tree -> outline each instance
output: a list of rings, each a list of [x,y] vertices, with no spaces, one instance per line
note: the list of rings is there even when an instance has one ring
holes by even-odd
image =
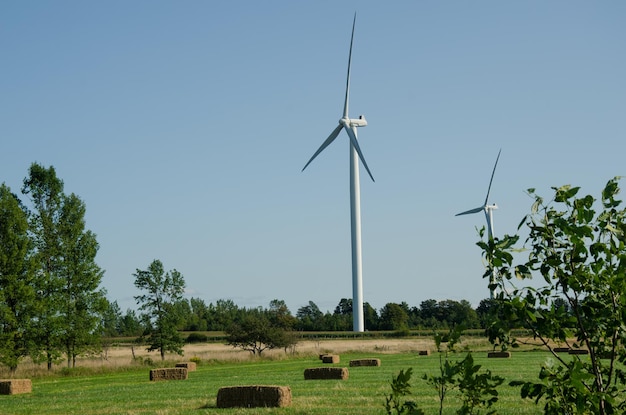
[[[118,331],[120,335],[125,336],[140,336],[143,330],[141,320],[133,309],[127,309],[126,313],[122,316],[118,323]]]
[[[188,329],[192,331],[204,331],[208,330],[209,309],[205,303],[202,299],[192,297],[190,300],[190,304],[192,311],[192,320],[189,324]]]
[[[231,300],[219,299],[214,306],[211,302],[209,306],[209,314],[212,318],[209,325],[209,329],[214,330],[224,330],[230,326],[238,317],[240,311],[237,305]]]
[[[85,228],[85,218],[86,208],[84,202],[74,194],[63,196],[61,206],[57,232],[60,245],[59,276],[59,283],[63,284],[59,293],[61,306],[60,310],[59,333],[60,341],[64,345],[66,354],[68,367],[75,366],[76,356],[97,344],[101,334],[97,329],[101,322],[101,317],[108,306],[105,296],[105,291],[99,287],[104,273],[97,264],[95,260],[99,246],[93,233]]]
[[[34,162],[30,167],[28,176],[23,181],[22,194],[30,196],[33,207],[29,216],[29,231],[34,242],[36,267],[34,285],[37,295],[36,311],[37,317],[32,327],[38,349],[43,355],[43,359],[35,352],[32,357],[35,361],[46,360],[48,369],[52,370],[52,364],[60,358],[61,343],[59,338],[61,319],[60,315],[61,307],[59,294],[63,286],[60,272],[62,259],[61,244],[59,237],[59,223],[63,198],[63,183],[57,176],[54,167],[46,168]]]
[[[146,270],[136,270],[135,276],[135,287],[148,293],[134,297],[141,310],[146,311],[145,315],[150,323],[147,340],[149,344],[148,351],[158,350],[161,355],[161,359],[165,360],[165,352],[173,352],[183,355],[184,340],[176,329],[179,319],[174,310],[175,303],[181,300],[184,292],[185,284],[183,276],[175,269],[165,273],[161,260],[154,260]]]
[[[381,310],[380,317],[380,321],[379,325],[381,329],[386,330],[408,330],[408,323],[409,317],[404,307],[399,304],[395,303],[387,303]]]
[[[353,324],[353,310],[352,312],[353,304],[352,299],[342,298],[339,303],[336,307],[332,315],[333,325],[332,329],[340,331],[347,331],[352,330]]]
[[[479,242],[489,266],[485,275],[491,275],[492,267],[496,269],[498,277],[496,281],[500,293],[495,304],[502,318],[493,320],[488,329],[491,341],[504,347],[516,346],[516,339],[510,337],[509,328],[522,325],[531,330],[535,338],[551,351],[557,364],[543,366],[539,374],[540,382],[517,382],[524,398],[545,399],[545,414],[574,414],[591,413],[598,414],[623,413],[626,409],[625,390],[626,372],[617,362],[626,363],[626,324],[626,213],[620,200],[616,199],[619,190],[617,177],[609,181],[603,190],[599,202],[590,195],[578,197],[579,188],[568,186],[553,189],[555,198],[547,203],[530,188],[528,192],[534,199],[530,214],[523,219],[518,230],[525,226],[528,232],[526,243],[528,255],[526,261],[513,261],[518,251],[519,235],[506,235],[503,239]],[[555,352],[553,346],[563,344],[573,348],[584,347],[590,354],[583,359],[577,356],[565,359]],[[526,280],[539,275],[544,285],[540,287],[517,287],[512,284],[515,278]],[[564,299],[568,307],[561,305],[559,299]]]
[[[296,319],[292,315],[289,309],[286,304],[283,300],[274,299],[270,303],[268,311],[269,318],[271,323],[275,326],[280,327],[286,330],[292,330],[296,323]]]
[[[35,313],[35,303],[36,299],[33,282],[34,263],[32,259],[32,244],[28,234],[28,218],[24,208],[16,195],[15,196],[4,183],[0,185],[0,248],[0,304],[0,362],[8,366],[11,373],[15,372],[21,359],[29,354],[31,347],[31,323]]]
[[[264,310],[254,309],[249,311],[237,322],[232,324],[226,331],[228,338],[228,344],[234,347],[249,351],[254,355],[261,356],[262,352],[269,349],[280,348],[286,349],[296,343],[296,339],[292,331],[272,323],[269,313]]]
[[[364,312],[364,318],[365,326],[366,330],[378,330],[379,320],[378,315],[376,311],[368,302],[364,302],[363,306]]]
[[[309,304],[298,309],[296,316],[298,320],[298,329],[306,331],[317,331],[322,329],[324,315],[319,308],[313,301],[309,301]]]

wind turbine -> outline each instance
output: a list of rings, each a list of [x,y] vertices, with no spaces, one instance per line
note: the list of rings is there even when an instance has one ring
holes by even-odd
[[[484,211],[486,217],[487,225],[488,237],[491,241],[494,237],[493,214],[493,210],[499,209],[495,203],[491,205],[488,204],[489,195],[493,179],[501,151],[501,148],[497,156],[493,169],[486,197],[483,205],[482,206],[454,215],[457,216],[478,213]],[[495,270],[494,268],[489,282],[490,286],[490,298],[493,299],[494,297],[494,292],[493,288],[491,288],[495,280]]]
[[[341,130],[345,130],[349,138],[350,152],[350,188],[351,222],[352,270],[353,300],[353,330],[357,332],[364,332],[362,273],[361,234],[359,162],[359,158],[373,182],[374,179],[364,158],[357,139],[357,128],[366,126],[367,122],[363,114],[356,119],[350,119],[348,113],[351,61],[356,16],[355,12],[353,23],[349,54],[345,97],[343,115],[337,126],[305,165],[302,171],[328,146],[337,138]]]

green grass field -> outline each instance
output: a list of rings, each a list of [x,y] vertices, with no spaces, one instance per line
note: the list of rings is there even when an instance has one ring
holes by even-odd
[[[296,414],[300,415],[331,414],[384,414],[384,396],[390,393],[389,380],[402,369],[413,368],[412,397],[426,413],[438,413],[437,393],[420,377],[425,373],[435,373],[438,366],[438,355],[418,356],[414,353],[382,354],[345,353],[341,355],[341,362],[333,366],[348,367],[350,359],[379,357],[383,364],[379,367],[349,367],[349,380],[304,380],[303,372],[306,368],[328,366],[312,356],[277,359],[263,359],[239,362],[201,362],[197,371],[190,372],[186,381],[149,382],[149,367],[127,367],[108,373],[33,377],[33,392],[29,394],[0,396],[0,413],[13,415],[28,414],[126,414],[130,415],[147,414],[171,415],[176,414]],[[496,407],[499,414],[540,414],[542,407],[520,399],[518,390],[508,386],[509,380],[536,379],[540,365],[550,357],[546,352],[517,352],[509,359],[487,359],[485,352],[475,352],[475,362],[507,380],[499,389],[500,399]],[[225,386],[249,385],[256,384],[289,386],[292,391],[293,402],[289,408],[219,409],[215,407],[218,388]],[[453,414],[459,406],[454,395],[449,395],[445,414]]]

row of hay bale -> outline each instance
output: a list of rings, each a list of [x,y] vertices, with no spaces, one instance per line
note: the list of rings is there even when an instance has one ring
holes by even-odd
[[[218,390],[216,406],[220,408],[245,407],[249,408],[254,407],[280,407],[289,406],[292,401],[291,389],[287,386],[259,385],[250,385],[248,386],[235,386],[223,387]],[[304,369],[304,380],[347,380],[349,377],[349,370],[345,367],[316,367]],[[350,367],[381,366],[381,361],[377,358],[371,358],[367,359],[350,360]],[[337,363],[341,360],[338,355],[325,354],[318,356],[323,363]]]

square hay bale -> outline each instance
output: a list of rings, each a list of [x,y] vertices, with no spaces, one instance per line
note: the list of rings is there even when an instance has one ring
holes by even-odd
[[[553,349],[554,352],[559,353],[568,353],[571,349],[568,347],[557,347]]]
[[[4,380],[0,380],[0,395],[12,395],[17,394],[32,393],[32,383],[30,379],[6,379]]]
[[[419,352],[418,350],[418,355],[421,356],[429,356],[430,354],[430,350],[420,350]]]
[[[509,358],[511,357],[511,353],[508,351],[502,351],[498,352],[489,352],[487,357],[490,358]]]
[[[188,377],[188,372],[187,368],[177,367],[175,368],[166,368],[154,369],[150,370],[150,381],[155,381],[178,380],[186,380]]]
[[[348,368],[330,367],[323,367],[319,368],[313,368],[305,369],[304,374],[304,380],[325,379],[333,379],[344,380],[348,379],[349,375]]]
[[[584,355],[589,354],[589,351],[586,349],[572,349],[567,352],[571,355]]]
[[[272,386],[252,385],[250,386],[241,386],[223,387],[218,390],[216,406],[219,408],[244,407],[246,408],[259,407],[283,407],[291,405],[292,401],[291,389],[287,386]]]
[[[322,363],[329,363],[333,364],[341,362],[340,361],[340,356],[338,355],[333,355],[327,354],[322,357]]]
[[[381,360],[377,358],[370,358],[368,359],[361,359],[351,360],[349,364],[350,367],[371,366],[381,366]]]
[[[194,362],[184,362],[182,363],[177,363],[175,366],[175,367],[179,368],[186,368],[188,372],[192,371],[196,371],[196,363]]]

